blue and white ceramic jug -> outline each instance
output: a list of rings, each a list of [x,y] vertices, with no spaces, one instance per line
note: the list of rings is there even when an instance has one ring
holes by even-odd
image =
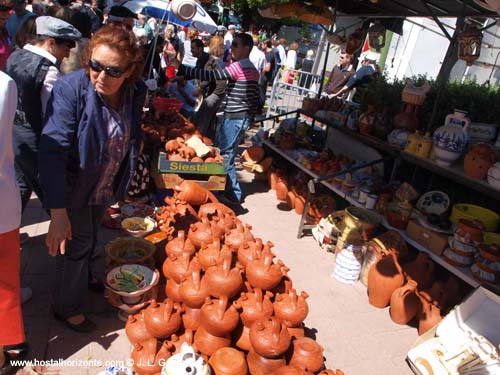
[[[467,112],[455,109],[453,114],[448,115],[445,121],[445,125],[438,128],[434,133],[435,158],[438,165],[445,166],[449,166],[460,157],[466,148],[469,138],[467,132],[470,121],[466,116]]]

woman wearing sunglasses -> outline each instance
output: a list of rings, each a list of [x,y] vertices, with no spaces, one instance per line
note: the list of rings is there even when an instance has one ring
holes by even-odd
[[[52,101],[49,107],[41,139],[39,157],[40,179],[45,195],[45,204],[51,214],[51,221],[46,239],[49,254],[56,257],[55,283],[53,289],[53,306],[56,318],[64,321],[69,328],[79,332],[90,332],[96,325],[82,312],[89,285],[101,281],[104,275],[103,254],[99,253],[96,247],[98,229],[106,206],[124,197],[134,171],[141,140],[140,121],[147,87],[139,80],[142,69],[142,52],[136,45],[134,36],[121,28],[106,26],[94,34],[82,55],[82,69],[63,77],[54,85]]]

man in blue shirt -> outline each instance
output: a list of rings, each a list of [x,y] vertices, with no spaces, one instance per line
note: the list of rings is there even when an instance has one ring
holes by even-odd
[[[10,43],[12,47],[14,37],[18,29],[28,18],[32,16],[36,16],[37,15],[26,10],[26,0],[15,0],[13,6],[14,11],[9,17],[7,21],[5,26],[9,34]]]

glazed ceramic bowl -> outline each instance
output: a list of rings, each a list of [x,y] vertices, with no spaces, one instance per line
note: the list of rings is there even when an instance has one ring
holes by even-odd
[[[128,304],[136,303],[140,300],[142,295],[148,291],[159,282],[159,274],[158,270],[153,270],[147,267],[137,264],[125,264],[112,269],[106,274],[105,285],[108,289],[117,294],[124,297],[123,301]]]
[[[142,237],[150,233],[154,230],[156,226],[156,222],[152,219],[148,217],[142,218],[144,217],[132,217],[124,219],[121,223],[121,227],[129,234],[135,237]]]
[[[127,237],[118,237],[106,244],[105,251],[107,255],[115,264],[134,263],[143,263],[152,257],[155,252],[156,248],[153,244],[141,238]]]
[[[483,233],[484,225],[479,221],[473,221],[466,219],[459,219],[458,226],[455,233],[462,238],[466,240],[462,242],[466,242],[477,243],[482,242],[483,238]]]
[[[486,141],[490,141],[494,139],[496,135],[498,127],[498,124],[479,123],[471,122],[467,130],[469,137],[475,140]]]
[[[484,232],[483,235],[483,242],[487,244],[492,244],[499,245],[500,247],[500,234],[491,232]]]
[[[129,203],[122,206],[120,210],[121,212],[122,219],[133,217],[145,217],[153,215],[155,211],[154,207],[143,203],[137,202],[132,202],[134,203]]]
[[[466,244],[458,240],[455,237],[451,236],[448,239],[448,243],[451,249],[455,251],[458,254],[464,256],[473,256],[475,255],[477,251],[475,246],[474,245]]]
[[[459,255],[450,248],[448,248],[444,251],[443,256],[447,262],[455,266],[459,267],[463,267],[471,265],[474,261],[473,257]]]
[[[488,209],[478,206],[470,204],[461,204],[463,203],[453,205],[452,212],[450,218],[451,221],[456,224],[458,223],[459,219],[478,220],[482,222],[486,231],[493,232],[497,230],[500,219],[500,216],[496,213]]]

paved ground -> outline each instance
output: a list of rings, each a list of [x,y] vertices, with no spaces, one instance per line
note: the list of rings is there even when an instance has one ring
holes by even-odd
[[[393,324],[386,309],[382,310],[373,308],[368,304],[365,287],[360,282],[349,287],[329,277],[334,266],[332,254],[320,249],[310,235],[297,240],[296,234],[299,217],[293,212],[285,210],[276,202],[274,191],[268,191],[265,184],[251,182],[252,175],[242,172],[243,188],[247,195],[243,206],[248,212],[241,215],[242,219],[253,226],[253,234],[275,243],[275,253],[291,268],[290,274],[297,289],[307,291],[310,295],[309,301],[310,311],[306,323],[310,333],[323,345],[328,366],[343,369],[348,375],[383,374],[405,375],[411,373],[404,360],[406,353],[417,337],[416,328]],[[125,335],[123,323],[117,319],[116,310],[108,304],[102,296],[90,293],[87,308],[98,325],[98,330],[90,335],[74,333],[52,317],[49,295],[49,281],[52,268],[52,259],[48,256],[43,241],[48,228],[48,218],[41,208],[38,200],[34,198],[30,202],[23,218],[22,232],[28,232],[32,239],[22,250],[22,285],[31,287],[34,293],[32,300],[23,307],[27,338],[31,346],[30,359],[45,360],[124,361],[128,358],[131,348]],[[95,374],[104,368],[92,366],[82,367],[52,366],[44,371],[51,374]],[[105,230],[99,243],[103,244],[115,236],[116,232]]]

